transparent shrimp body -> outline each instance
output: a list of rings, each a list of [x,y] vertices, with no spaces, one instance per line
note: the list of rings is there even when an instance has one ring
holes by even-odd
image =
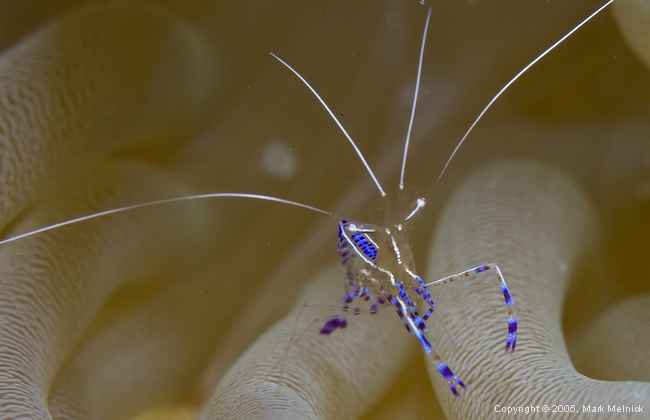
[[[345,294],[342,300],[342,315],[329,318],[320,330],[321,334],[330,334],[338,328],[343,328],[348,324],[344,314],[361,313],[360,302],[369,305],[370,314],[376,313],[380,306],[389,305],[393,306],[408,332],[415,335],[426,353],[432,360],[439,371],[447,381],[451,391],[458,397],[457,386],[466,387],[436,353],[425,335],[428,330],[426,324],[435,307],[428,287],[416,272],[414,260],[408,241],[408,224],[424,206],[425,202],[424,198],[417,198],[413,209],[401,223],[385,226],[381,226],[341,220],[338,229],[338,250],[341,261],[345,268]],[[421,316],[416,305],[417,299],[422,299],[429,309]]]

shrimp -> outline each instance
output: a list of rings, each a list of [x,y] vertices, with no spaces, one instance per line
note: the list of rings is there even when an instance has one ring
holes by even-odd
[[[408,324],[407,327],[412,329],[413,325],[418,325],[419,322],[414,312],[411,311],[410,306],[406,298],[413,300],[413,295],[409,296],[409,292],[415,293],[418,297],[422,297],[425,301],[429,299],[426,296],[426,290],[427,284],[423,282],[424,284],[422,287],[417,284],[413,284],[411,289],[406,288],[402,294],[402,291],[397,284],[393,284],[393,282],[390,282],[390,275],[388,276],[390,285],[398,289],[392,293],[385,295],[381,291],[381,295],[376,293],[377,296],[384,296],[385,299],[389,295],[394,297],[399,295],[402,299],[404,301],[400,303],[398,300],[397,304],[402,308],[402,313],[403,315],[409,311],[412,317],[411,322],[415,324],[411,324],[407,321],[405,325]],[[342,243],[348,247],[348,251],[352,250],[353,252],[357,253],[355,258],[361,258],[361,254],[368,258],[368,255],[364,251],[364,247],[366,250],[371,249],[368,244],[364,244],[364,246],[360,248],[358,246],[354,241],[352,235],[359,233],[346,230],[351,223],[349,219],[343,219],[349,223],[345,224],[341,221],[342,232],[347,233],[348,237],[343,234],[340,236],[344,239]],[[361,222],[356,222],[351,225],[356,227],[352,229],[356,229],[360,226],[362,230],[365,229],[370,229],[375,231],[361,232],[362,238],[367,241],[374,240],[378,243],[384,243],[379,239],[373,239],[371,234],[377,233],[382,231],[378,228],[385,228],[386,226],[373,225],[360,223]],[[107,211],[98,213],[95,215],[98,217],[106,215],[115,211],[125,211],[131,207],[131,210],[138,206],[147,206],[151,204],[147,203],[143,203],[141,204],[137,204],[132,206],[128,206]],[[278,199],[268,196],[264,196],[258,193],[257,198],[266,199],[273,201],[279,201],[290,202],[290,200]],[[357,275],[361,274],[363,267],[359,266],[357,262],[350,270]],[[400,242],[400,239],[392,237],[392,239],[388,238],[383,238],[388,241],[386,242],[390,248],[393,241],[396,243]],[[215,197],[219,196],[216,194],[205,194],[201,195],[197,194],[190,199],[205,197],[212,195]],[[52,229],[58,227],[68,224],[73,223],[72,220],[68,222],[61,222],[61,225],[57,224],[51,225]],[[392,248],[395,250],[399,250],[400,255],[404,255],[407,253],[403,250],[399,246]],[[78,219],[72,219],[77,221],[88,220],[90,217],[84,216]],[[244,193],[233,193],[232,196],[235,197],[248,195]],[[410,278],[416,282],[418,277],[414,277],[409,274]],[[506,295],[504,289],[504,295],[506,299],[506,304],[508,304],[508,295]],[[218,193],[223,197],[227,196],[229,193]],[[427,315],[423,315],[425,316],[420,316],[421,319],[426,320]],[[189,197],[180,197],[184,200],[189,200]],[[415,269],[409,268],[409,271],[415,273]],[[511,347],[513,351],[515,342],[513,341]],[[160,201],[164,201],[168,199],[164,199],[160,200],[156,200],[156,202]],[[346,272],[349,268],[346,263]],[[450,158],[445,167],[449,164]],[[404,159],[406,159],[406,154],[404,154]],[[255,194],[250,194],[251,198]],[[340,321],[331,321],[332,322],[342,322]],[[341,238],[338,243],[341,244]],[[366,251],[372,254],[374,254],[370,251]],[[459,143],[457,147],[460,147],[460,143]],[[390,271],[391,275],[394,271]],[[405,299],[402,295],[406,295]],[[510,340],[510,336],[508,336],[508,340]],[[296,202],[291,202],[294,203],[301,204]],[[411,219],[408,217],[407,221]],[[419,294],[417,290],[421,291]],[[329,324],[331,328],[332,325],[333,324]],[[375,299],[378,304],[380,303]],[[462,142],[465,140],[461,140],[461,144]],[[442,176],[442,172],[439,176]],[[430,305],[430,308],[434,305]],[[506,345],[506,351],[508,348]],[[43,230],[38,230],[41,232]],[[406,240],[403,241],[406,243]],[[397,255],[397,252],[394,254]],[[422,340],[419,341],[422,343]],[[349,240],[353,242],[349,242]],[[329,323],[330,321],[326,321]]]

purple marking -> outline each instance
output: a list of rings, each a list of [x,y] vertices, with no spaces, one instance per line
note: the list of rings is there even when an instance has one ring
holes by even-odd
[[[509,323],[509,335],[513,335],[516,334],[517,330],[517,320],[515,319]]]
[[[505,299],[506,304],[509,306],[513,305],[513,300],[507,287],[505,284],[502,284],[502,289]]]
[[[354,257],[354,254],[351,254],[348,249],[348,245],[347,241],[343,238],[342,238],[340,239],[339,240],[338,247],[338,251],[341,261],[343,265],[346,265],[350,259]]]
[[[433,348],[431,344],[429,342],[424,335],[422,331],[416,330],[415,333],[416,336],[420,342],[423,348],[427,354],[432,354],[433,352]]]
[[[408,306],[410,311],[413,313],[417,313],[417,311],[413,302],[412,301],[408,296],[405,290],[402,282],[397,282],[397,285],[399,289],[399,294],[400,296],[405,302]]]
[[[345,278],[347,285],[348,285],[354,289],[356,290],[359,286],[357,285],[357,281],[353,274],[349,272],[348,271]]]
[[[408,332],[416,336],[427,354],[431,354],[433,352],[433,348],[424,335],[427,330],[426,326],[415,309],[414,313],[410,311],[406,314],[404,313],[401,305],[396,297],[389,294],[386,290],[382,288],[382,291],[389,301],[394,307]],[[414,332],[412,329],[406,318],[407,317],[415,322],[417,328]]]
[[[435,307],[435,304],[431,297],[429,289],[418,275],[415,279],[420,283],[421,287],[415,288],[416,292],[417,293],[422,296],[425,301],[430,307],[426,314],[421,318],[425,321],[428,320],[430,316],[433,312]]]
[[[328,335],[334,331],[338,328],[345,328],[347,325],[347,321],[342,318],[336,317],[328,320],[323,326],[320,331],[320,334]]]
[[[399,289],[399,294],[400,296],[408,306],[409,312],[408,314],[409,318],[413,320],[417,327],[419,329],[424,332],[428,331],[427,327],[420,315],[414,303],[408,296],[405,290],[402,282],[398,282],[397,285]]]
[[[506,353],[510,352],[512,354],[514,353],[516,345],[516,337],[513,337],[512,339],[509,337],[506,344],[505,351]]]
[[[516,336],[518,326],[516,317],[508,322],[508,336],[506,344],[505,351],[506,352],[514,353],[517,339],[517,334]]]
[[[459,379],[456,376],[451,370],[446,363],[441,360],[437,362],[435,360],[434,362],[436,366],[439,371],[447,381],[449,387],[452,392],[457,398],[460,397],[459,393],[454,385],[454,381],[460,386],[464,389],[466,389],[465,384]]]
[[[425,322],[427,321],[433,312],[433,307],[431,307],[425,314],[422,318]]]
[[[490,266],[488,265],[482,265],[484,266],[480,266],[475,269],[475,273],[480,273],[486,271],[490,269]]]
[[[401,307],[398,302],[396,298],[390,294],[382,287],[382,291],[385,296],[390,303],[392,304],[403,323],[406,329],[409,333],[413,333],[408,323],[405,318]]]
[[[455,396],[457,398],[461,397],[460,396],[457,390],[451,381],[448,380],[447,382],[450,389]]]
[[[357,233],[352,235],[352,239],[358,248],[360,248],[365,256],[375,261],[377,254],[377,249],[370,243],[365,235]]]

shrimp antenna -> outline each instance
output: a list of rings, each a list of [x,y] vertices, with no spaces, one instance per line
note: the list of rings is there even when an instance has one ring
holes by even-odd
[[[295,70],[288,64],[273,53],[271,51],[270,54],[284,65],[296,75],[310,90],[320,102],[334,120],[345,136],[349,141],[356,152],[379,190],[382,197],[385,197],[386,195],[379,182],[359,149],[351,137],[337,118],[324,101],[310,84]]]
[[[410,137],[412,129],[416,107],[419,89],[423,59],[426,39],[432,9],[430,6],[427,16],[423,34],[420,52],[418,67],[415,90],[409,124],[407,132],[402,163],[399,187],[400,191],[404,189],[404,176],[405,172],[408,149],[410,141]]]
[[[455,148],[444,166],[436,181],[435,187],[445,172],[449,164],[462,144],[476,125],[486,112],[503,93],[508,88],[522,75],[540,60],[564,41],[576,31],[599,13],[615,0],[608,0],[604,5],[599,8],[551,46],[548,48],[520,71],[494,96],[474,121]]]
[[[207,194],[200,194],[159,200],[142,203],[104,211],[81,217],[69,220],[51,225],[31,231],[12,237],[6,239],[0,240],[0,245],[61,227],[96,218],[108,215],[136,209],[158,205],[198,199],[226,197],[245,198],[255,199],[283,203],[307,209],[333,217],[340,218],[334,214],[324,210],[300,203],[275,197],[255,194],[239,193],[211,193]]]

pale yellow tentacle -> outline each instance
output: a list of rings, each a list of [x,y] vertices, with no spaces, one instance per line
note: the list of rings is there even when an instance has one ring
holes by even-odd
[[[452,260],[461,266],[471,266],[477,262],[488,260],[498,262],[518,307],[526,310],[530,325],[520,323],[519,338],[515,355],[505,354],[502,349],[506,334],[506,320],[486,316],[484,309],[472,306],[472,302],[484,303],[490,286],[486,285],[485,293],[465,294],[462,298],[468,320],[464,323],[460,316],[447,318],[447,328],[455,329],[463,339],[459,353],[447,361],[466,382],[468,389],[461,399],[450,398],[444,383],[433,366],[429,366],[430,376],[448,418],[499,418],[502,414],[494,410],[496,406],[539,406],[555,404],[574,404],[582,411],[582,404],[646,404],[650,399],[650,383],[630,382],[603,382],[588,378],[575,370],[565,343],[562,320],[565,301],[570,283],[588,279],[580,288],[596,288],[596,293],[580,302],[580,311],[594,311],[609,292],[601,283],[605,273],[599,248],[602,234],[594,208],[577,185],[560,172],[529,162],[505,162],[482,169],[466,180],[447,205],[434,240],[429,263],[434,268]],[[437,350],[442,354],[452,354],[455,348],[443,340]],[[558,418],[576,417],[574,413],[556,413]],[[535,330],[542,343],[538,343],[530,328]]]

